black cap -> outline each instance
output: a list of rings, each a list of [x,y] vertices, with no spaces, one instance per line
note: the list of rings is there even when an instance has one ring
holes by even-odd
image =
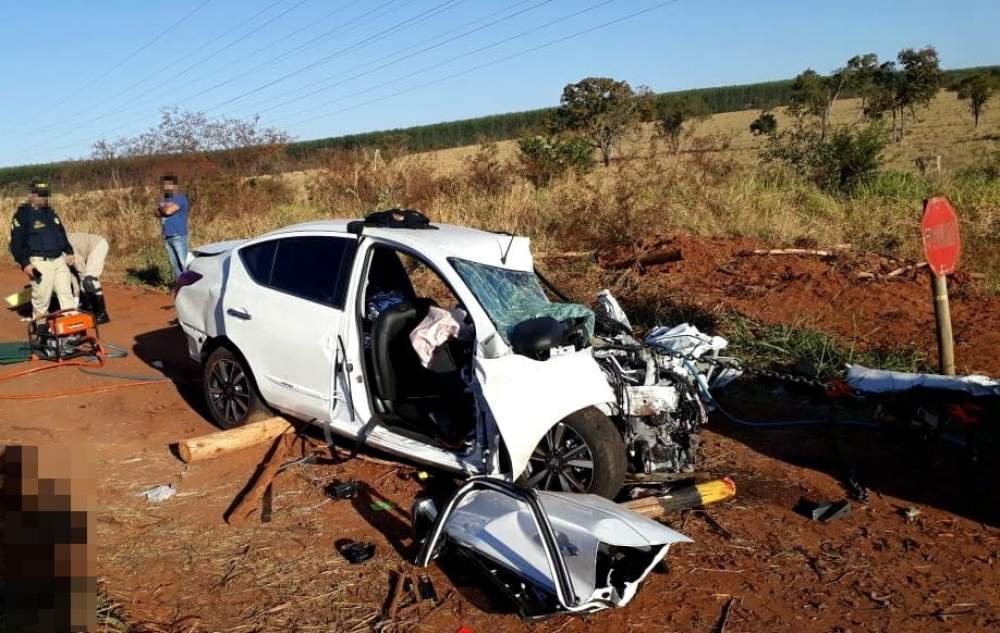
[[[30,187],[30,193],[43,197],[48,197],[50,194],[50,188],[47,182],[40,180],[32,180]]]

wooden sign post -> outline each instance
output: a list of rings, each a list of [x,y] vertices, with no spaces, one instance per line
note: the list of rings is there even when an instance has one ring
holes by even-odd
[[[955,270],[961,250],[958,218],[951,204],[946,197],[936,196],[925,201],[921,227],[925,256],[932,274],[932,288],[937,329],[940,374],[955,375],[954,346],[947,283],[947,276]]]

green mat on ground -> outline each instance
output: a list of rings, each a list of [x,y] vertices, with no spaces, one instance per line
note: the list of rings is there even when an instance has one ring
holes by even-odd
[[[0,342],[0,365],[13,364],[30,360],[31,354],[31,349],[27,342],[20,341],[14,342]]]

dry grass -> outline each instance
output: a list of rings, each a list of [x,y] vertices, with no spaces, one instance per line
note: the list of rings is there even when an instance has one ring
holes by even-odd
[[[621,159],[584,177],[570,175],[538,190],[517,173],[514,142],[499,143],[487,152],[477,146],[399,157],[362,151],[335,155],[320,169],[227,184],[198,182],[192,222],[193,244],[254,235],[283,225],[323,217],[357,217],[374,208],[400,204],[425,209],[435,220],[522,233],[534,238],[537,251],[638,244],[651,234],[675,232],[753,237],[771,243],[852,243],[860,248],[915,258],[920,256],[917,226],[923,198],[933,193],[947,193],[959,206],[966,246],[965,268],[987,273],[992,287],[1000,289],[1000,183],[956,177],[956,170],[975,163],[990,148],[1000,146],[1000,113],[989,111],[975,131],[964,105],[950,93],[942,93],[928,109],[920,111],[904,142],[887,149],[887,173],[849,198],[834,196],[779,170],[759,168],[756,158],[761,142],[747,131],[757,111],[719,114],[701,123],[685,143],[686,151],[674,155],[646,127],[623,145]],[[54,196],[54,205],[69,228],[108,235],[113,248],[110,270],[113,276],[131,275],[150,280],[167,269],[151,210],[155,192],[148,188],[112,188],[70,196]],[[943,172],[916,175],[915,157],[941,154]],[[834,118],[842,123],[857,117],[857,102],[846,101],[837,105]],[[5,246],[10,215],[0,216],[0,246]],[[15,201],[6,198],[3,205],[10,209]]]

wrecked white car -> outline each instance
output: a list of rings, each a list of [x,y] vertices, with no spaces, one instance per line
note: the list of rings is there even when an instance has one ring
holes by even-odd
[[[215,421],[222,427],[234,427],[275,410],[312,422],[331,432],[408,459],[469,476],[490,475],[535,488],[615,497],[628,471],[681,473],[693,471],[697,433],[705,414],[696,392],[698,372],[688,362],[656,351],[672,349],[694,356],[717,353],[725,343],[692,332],[642,344],[628,334],[627,321],[610,296],[601,297],[598,314],[583,305],[550,300],[535,272],[527,238],[429,222],[420,212],[394,210],[370,214],[365,220],[335,220],[296,225],[252,239],[201,246],[177,283],[176,305],[179,322],[188,339],[190,355],[204,366],[204,398]]]

